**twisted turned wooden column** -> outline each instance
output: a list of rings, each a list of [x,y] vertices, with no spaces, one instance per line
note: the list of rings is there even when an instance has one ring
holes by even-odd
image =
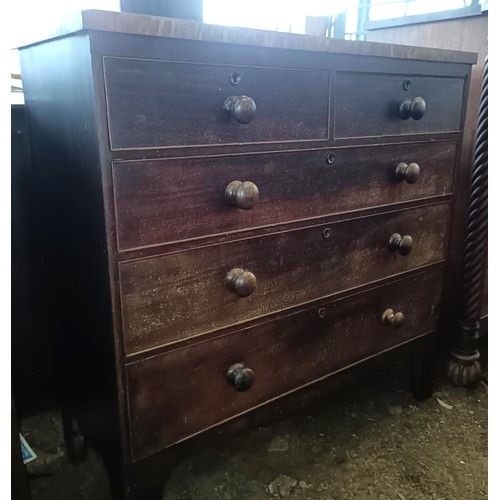
[[[478,360],[480,355],[477,347],[479,336],[482,282],[484,278],[484,264],[487,252],[488,190],[488,58],[486,56],[481,94],[479,116],[472,170],[471,192],[469,198],[469,209],[465,243],[459,315],[457,329],[451,354],[452,358],[448,366],[448,376],[450,381],[458,385],[468,386],[478,382],[481,376],[481,367]]]

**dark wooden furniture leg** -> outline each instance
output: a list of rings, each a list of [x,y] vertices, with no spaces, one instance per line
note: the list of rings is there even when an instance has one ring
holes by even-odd
[[[423,401],[431,397],[434,389],[434,381],[436,342],[432,335],[423,342],[423,346],[416,352],[411,354],[409,366],[410,374],[410,390],[414,397],[418,401]]]
[[[465,244],[459,316],[457,328],[453,342],[450,361],[448,367],[448,377],[451,382],[458,385],[469,386],[479,382],[481,375],[481,367],[478,360],[480,355],[478,349],[482,288],[484,276],[484,264],[487,252],[488,190],[488,59],[486,56],[481,95],[479,117],[474,156],[467,228]]]
[[[13,500],[27,500],[31,499],[28,480],[26,469],[23,461],[19,436],[19,424],[14,399],[11,397],[11,495]]]
[[[78,420],[75,418],[64,416],[63,419],[63,427],[66,449],[68,457],[71,463],[76,464],[84,462],[87,457],[87,448],[84,437],[82,435]],[[66,409],[63,408],[63,414]]]
[[[104,458],[110,482],[111,496],[113,500],[162,500],[167,482],[173,472],[188,455],[176,452],[175,449],[170,449],[133,464],[129,464],[122,467],[121,462],[110,456]]]

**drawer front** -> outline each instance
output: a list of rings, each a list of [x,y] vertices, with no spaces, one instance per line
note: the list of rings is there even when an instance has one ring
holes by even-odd
[[[449,204],[446,203],[313,227],[138,260],[121,262],[119,266],[125,351],[129,354],[229,326],[285,309],[415,268],[445,259],[446,238],[449,219]],[[391,252],[389,242],[392,235],[398,233],[402,236],[409,235],[413,238],[413,247],[409,255],[401,255],[397,250]]]
[[[336,138],[407,135],[446,132],[459,132],[461,128],[462,104],[464,89],[464,80],[460,78],[392,75],[351,72],[338,72],[337,77],[334,134]],[[403,119],[400,114],[400,106],[404,99],[414,104],[412,114],[417,118],[422,111],[421,102],[414,101],[418,96],[425,101],[425,114],[419,119],[410,118]],[[404,90],[405,82],[411,82],[408,91]]]
[[[133,459],[139,459],[279,396],[382,351],[389,349],[436,328],[442,283],[442,269],[435,268],[428,272],[356,295],[310,308],[261,325],[129,364],[127,368],[131,445]],[[238,392],[228,381],[226,375],[229,368],[240,363],[254,372],[254,384],[244,392]],[[398,329],[389,322],[381,322],[387,308],[404,315],[404,320]]]
[[[329,136],[329,113],[330,75],[329,71],[281,69],[236,66],[105,57],[104,70],[111,146],[112,150],[185,146],[255,143],[305,140],[326,140]],[[223,108],[226,98],[244,96],[251,98],[255,104],[255,118],[249,123],[241,123],[237,120],[249,120],[253,115],[248,99],[236,106],[234,116]]]
[[[451,193],[457,142],[438,142],[421,144],[358,148],[228,157],[162,160],[113,163],[113,179],[118,246],[119,251],[231,232],[331,214],[447,194]],[[397,175],[397,166],[402,162],[407,164],[417,163],[420,168],[420,176],[416,179]],[[226,192],[233,181],[252,183],[238,187],[240,199],[226,198]]]

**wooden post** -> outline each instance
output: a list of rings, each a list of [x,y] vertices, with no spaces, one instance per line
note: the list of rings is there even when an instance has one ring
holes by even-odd
[[[484,264],[487,252],[488,206],[488,61],[486,55],[481,95],[478,125],[472,170],[472,176],[467,227],[465,243],[459,315],[457,329],[448,369],[448,377],[452,383],[465,386],[473,385],[479,381],[481,376],[481,367],[478,360],[480,355],[477,346],[479,338],[479,332],[481,308],[482,285],[484,277]]]

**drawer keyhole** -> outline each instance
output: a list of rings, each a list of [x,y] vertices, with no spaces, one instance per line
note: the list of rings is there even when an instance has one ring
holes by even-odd
[[[239,85],[242,79],[240,73],[236,72],[234,72],[230,74],[229,79],[231,84],[235,86]]]

